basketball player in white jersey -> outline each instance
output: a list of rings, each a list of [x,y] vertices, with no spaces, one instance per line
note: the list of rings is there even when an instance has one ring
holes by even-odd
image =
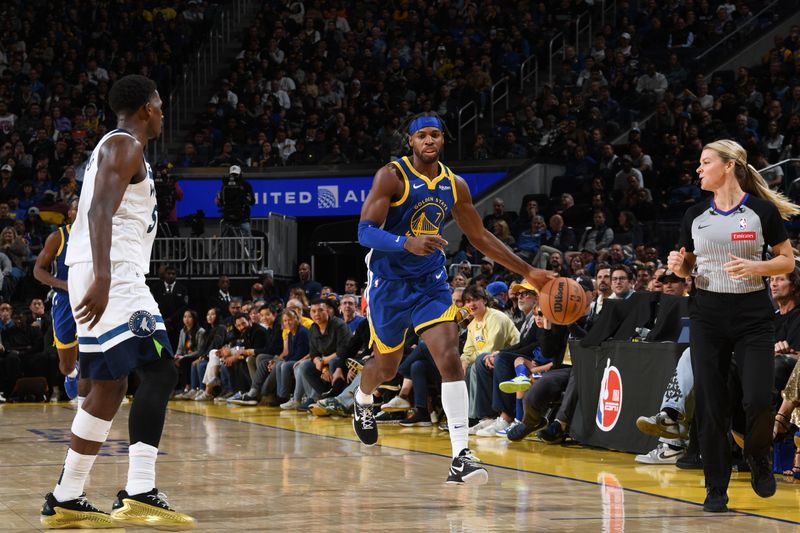
[[[71,428],[72,436],[62,472],[54,491],[46,496],[41,515],[41,523],[47,528],[103,528],[125,526],[147,526],[173,530],[193,529],[195,522],[190,516],[172,510],[155,485],[155,464],[168,401],[177,379],[172,351],[158,307],[145,283],[157,222],[155,188],[151,169],[144,156],[146,143],[161,134],[163,117],[161,108],[162,102],[154,83],[144,76],[130,75],[119,79],[109,91],[109,104],[118,117],[118,128],[105,135],[97,144],[88,163],[76,221],[73,225],[67,255],[69,296],[77,324],[82,377],[91,379],[91,390],[77,412]],[[89,504],[84,493],[84,484],[126,392],[128,375],[135,371],[141,380],[129,416],[129,467],[127,485],[118,494],[110,515]]]

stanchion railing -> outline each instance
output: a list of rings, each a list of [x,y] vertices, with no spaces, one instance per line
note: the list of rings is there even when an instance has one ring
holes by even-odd
[[[491,105],[490,108],[490,119],[492,127],[495,125],[496,114],[495,109],[498,104],[505,100],[505,105],[504,110],[508,109],[510,104],[509,95],[509,77],[503,77],[491,87],[490,94]]]

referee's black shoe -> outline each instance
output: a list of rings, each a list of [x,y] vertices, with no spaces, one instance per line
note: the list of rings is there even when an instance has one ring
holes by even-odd
[[[354,401],[353,427],[356,434],[363,444],[368,446],[372,446],[378,441],[378,431],[374,413],[374,404],[362,405]]]
[[[712,487],[707,487],[707,496],[703,505],[703,511],[708,512],[720,513],[728,511],[727,505],[728,501],[727,493],[725,489]]]
[[[773,496],[776,491],[776,483],[772,467],[770,456],[747,456],[746,461],[750,468],[751,474],[751,485],[755,493],[762,498],[767,498]]]

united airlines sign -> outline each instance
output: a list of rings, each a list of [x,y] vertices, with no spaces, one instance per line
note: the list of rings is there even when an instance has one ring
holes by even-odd
[[[265,217],[271,212],[297,217],[359,215],[372,183],[372,176],[354,176],[349,177],[278,179],[258,179],[248,180],[255,194],[255,202],[250,213],[254,217]],[[198,210],[203,210],[207,217],[217,217],[221,215],[214,201],[215,197],[222,187],[222,180],[181,179],[179,183],[184,193],[184,200],[177,202],[178,217],[194,214]],[[462,173],[474,197],[506,177],[507,172]]]

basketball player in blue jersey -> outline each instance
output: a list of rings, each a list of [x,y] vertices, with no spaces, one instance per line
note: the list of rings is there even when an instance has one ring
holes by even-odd
[[[108,132],[98,142],[87,164],[77,215],[71,230],[65,264],[69,267],[68,292],[76,323],[80,356],[80,375],[91,380],[91,389],[76,414],[71,427],[71,438],[64,466],[53,493],[46,494],[40,518],[46,528],[105,528],[131,525],[173,530],[193,529],[195,522],[190,516],[174,511],[155,486],[155,466],[168,402],[178,378],[164,322],[145,280],[158,221],[153,172],[144,155],[146,143],[162,133],[162,102],[153,81],[138,75],[127,75],[114,83],[109,92],[108,103],[117,116],[117,129]],[[129,373],[136,372],[140,381],[129,415],[129,467],[126,488],[119,492],[109,515],[88,502],[84,492],[85,483],[127,389]]]
[[[65,391],[70,399],[78,397],[79,406],[88,392],[90,381],[86,378],[79,380],[77,363],[78,351],[78,343],[76,326],[69,300],[67,281],[68,269],[65,262],[72,222],[76,218],[78,200],[72,200],[67,215],[68,223],[49,235],[42,250],[38,255],[33,270],[34,277],[40,282],[53,288],[54,292],[52,307],[54,342],[58,352],[60,372],[65,375]]]
[[[367,298],[373,346],[376,356],[370,359],[363,371],[361,384],[356,393],[353,424],[356,434],[365,445],[375,445],[379,434],[374,418],[372,393],[379,385],[395,376],[401,359],[407,329],[412,328],[425,341],[442,376],[442,404],[447,417],[453,457],[447,481],[452,484],[484,484],[488,479],[488,473],[468,448],[468,395],[458,348],[458,329],[459,309],[452,304],[446,273],[444,248],[447,244],[440,232],[450,214],[474,246],[487,256],[525,278],[533,286],[540,288],[556,274],[532,267],[517,256],[483,226],[481,218],[475,210],[467,183],[438,160],[444,143],[443,126],[438,117],[419,115],[410,122],[408,143],[414,154],[384,166],[376,173],[371,189],[362,209],[359,227],[359,242],[372,250],[367,254],[368,276]]]

